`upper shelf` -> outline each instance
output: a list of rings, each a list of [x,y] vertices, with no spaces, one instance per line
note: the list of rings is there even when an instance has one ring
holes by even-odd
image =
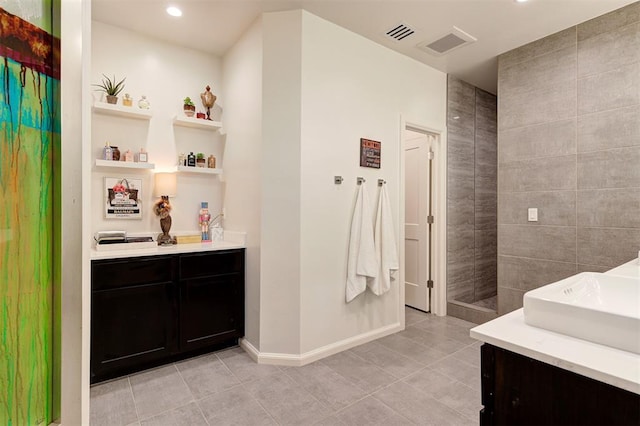
[[[178,115],[174,117],[173,124],[177,126],[205,129],[214,131],[218,130],[222,128],[222,123],[217,121],[212,121],[208,120],[189,117],[182,115]]]
[[[128,107],[100,102],[96,102],[93,106],[93,111],[97,113],[116,116],[125,117],[134,119],[145,120],[150,120],[152,116],[151,110],[145,109],[140,109],[134,106]]]
[[[155,167],[154,163],[142,162],[137,162],[115,161],[95,159],[95,165],[98,167],[121,168],[132,169],[154,169]]]

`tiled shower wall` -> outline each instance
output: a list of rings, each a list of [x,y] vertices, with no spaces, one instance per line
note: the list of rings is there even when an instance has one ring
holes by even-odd
[[[470,303],[496,295],[497,289],[497,190],[496,186],[497,162],[497,108],[496,97],[454,77],[448,76],[447,118],[448,122],[447,211],[447,299]]]
[[[498,313],[503,314],[522,306],[522,296],[526,291],[583,271],[604,271],[636,257],[640,246],[640,1],[626,7],[503,54],[499,57],[498,108]],[[538,222],[527,222],[528,207],[538,208]]]

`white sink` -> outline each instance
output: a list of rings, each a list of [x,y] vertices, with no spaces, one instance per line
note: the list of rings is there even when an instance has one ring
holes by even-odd
[[[525,322],[530,325],[615,348],[640,354],[640,278],[589,272],[584,272],[546,286],[524,293],[524,314]]]
[[[640,278],[640,259],[635,259],[622,265],[612,269],[606,272],[607,275],[613,275],[631,277],[636,278]]]

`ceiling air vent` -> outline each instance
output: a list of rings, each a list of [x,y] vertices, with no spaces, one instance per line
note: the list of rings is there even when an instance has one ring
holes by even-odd
[[[386,31],[385,36],[397,42],[401,41],[406,38],[414,34],[416,31],[409,26],[403,23],[401,23]]]
[[[451,31],[435,40],[430,42],[424,42],[417,45],[418,48],[428,53],[436,56],[440,56],[448,53],[455,49],[474,42],[478,40],[477,39],[456,27],[454,26]]]

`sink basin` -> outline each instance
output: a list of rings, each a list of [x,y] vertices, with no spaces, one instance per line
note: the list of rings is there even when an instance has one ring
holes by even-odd
[[[635,259],[622,265],[607,271],[607,275],[613,275],[631,277],[636,278],[640,278],[640,259]]]
[[[525,293],[524,298],[524,313],[525,323],[537,327],[611,347],[640,354],[640,278],[589,272],[585,272]]]

